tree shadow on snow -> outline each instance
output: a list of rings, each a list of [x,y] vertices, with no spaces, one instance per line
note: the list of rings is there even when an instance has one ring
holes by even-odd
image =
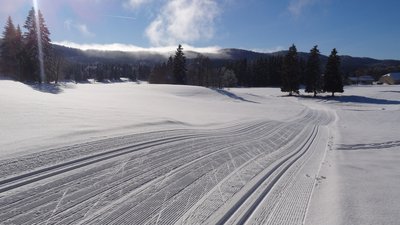
[[[391,90],[387,91],[382,91],[380,92],[387,93],[396,93],[400,94],[400,91],[396,91]]]
[[[55,94],[59,94],[63,92],[63,90],[60,85],[56,84],[31,84],[30,87],[35,90],[38,91],[45,93]]]
[[[400,104],[400,101],[395,100],[391,100],[372,98],[363,96],[349,95],[345,95],[341,96],[337,96],[333,97],[329,96],[318,96],[314,97],[310,96],[301,96],[299,97],[311,99],[315,99],[327,101],[333,101],[345,103],[354,103],[369,104],[373,104],[392,105],[396,105]]]
[[[220,89],[211,89],[211,90],[215,91],[220,94],[226,96],[235,100],[238,100],[246,102],[259,104],[259,102],[257,102],[245,99],[239,96],[238,96],[235,94],[226,90]]]
[[[6,76],[2,75],[0,75],[0,80],[11,81],[12,81],[14,80]]]
[[[351,96],[342,96],[334,98],[333,99],[333,100],[346,103],[359,103],[372,104],[376,104],[395,105],[400,104],[400,101],[394,100],[390,100],[373,98],[361,96],[349,95]]]
[[[400,141],[388,141],[390,142],[372,143],[353,144],[352,145],[342,144],[337,147],[337,150],[375,150],[392,148],[396,148],[400,146]]]

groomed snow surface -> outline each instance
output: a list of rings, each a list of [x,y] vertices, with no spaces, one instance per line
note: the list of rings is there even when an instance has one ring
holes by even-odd
[[[245,88],[216,90],[199,87],[124,83],[102,84],[63,84],[58,87],[46,86],[30,86],[11,81],[0,80],[0,224],[393,224],[399,222],[400,182],[399,166],[400,154],[399,126],[400,116],[400,88],[396,86],[348,87],[340,98],[283,97],[278,88]]]

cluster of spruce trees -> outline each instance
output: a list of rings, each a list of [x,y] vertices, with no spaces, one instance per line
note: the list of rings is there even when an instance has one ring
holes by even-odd
[[[3,34],[3,39],[0,46],[1,58],[1,64],[2,72],[17,80],[27,82],[50,82],[58,79],[58,70],[62,59],[56,55],[52,48],[50,37],[50,33],[46,25],[41,10],[35,11],[33,7],[29,12],[23,28],[27,29],[23,33],[19,25],[15,26],[11,17],[8,17]],[[41,75],[40,66],[41,62],[46,70]],[[41,49],[42,56],[39,58],[39,46]],[[43,76],[43,74],[48,74],[47,76]]]
[[[233,70],[236,76],[237,80],[237,85],[241,87],[279,87],[281,84],[281,77],[283,61],[283,56],[268,56],[270,57],[260,58],[253,61],[247,59],[243,59],[228,63],[227,67]]]
[[[225,66],[215,67],[209,58],[200,54],[188,63],[187,62],[182,46],[179,44],[174,56],[170,56],[167,62],[155,65],[149,76],[149,82],[157,84],[174,84],[193,85],[209,87],[215,87],[219,88],[226,87],[233,87],[237,85],[237,80],[234,71]]]
[[[340,58],[337,54],[337,50],[333,49],[328,59],[325,69],[325,73],[322,75],[320,67],[321,66],[319,57],[320,53],[317,46],[315,46],[310,50],[310,54],[306,64],[304,81],[305,87],[305,92],[310,93],[314,93],[314,97],[320,92],[331,92],[333,97],[335,92],[343,92],[343,83],[342,76],[340,72]],[[292,45],[289,49],[288,53],[285,55],[283,63],[281,92],[289,92],[289,96],[295,93],[299,93],[300,80],[299,77],[299,63],[296,46]]]
[[[335,92],[343,92],[343,85],[342,76],[340,70],[340,58],[337,54],[336,49],[333,49],[327,63],[323,75],[321,67],[320,54],[318,46],[314,46],[311,50],[307,61],[298,57],[296,46],[292,45],[285,56],[272,56],[265,58],[261,58],[250,62],[246,59],[216,65],[207,57],[200,54],[186,65],[186,60],[181,44],[174,55],[169,57],[168,61],[155,66],[150,74],[149,83],[174,84],[183,84],[222,88],[223,87],[243,86],[250,87],[281,86],[282,92],[288,92],[290,96],[294,93],[299,93],[300,84],[305,84],[305,92],[315,94],[323,92],[331,92],[333,97]]]

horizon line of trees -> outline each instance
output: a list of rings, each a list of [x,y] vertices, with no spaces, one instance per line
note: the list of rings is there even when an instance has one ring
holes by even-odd
[[[218,88],[242,86],[243,87],[259,87],[272,86],[281,87],[281,92],[287,92],[291,95],[298,93],[300,84],[305,84],[305,92],[312,93],[331,92],[333,97],[335,92],[343,92],[343,78],[340,69],[340,59],[335,48],[331,53],[326,64],[324,74],[321,73],[320,53],[317,46],[311,49],[307,61],[298,57],[296,46],[293,44],[285,56],[273,56],[250,61],[246,59],[228,62],[216,63],[209,58],[201,54],[191,60],[186,59],[182,45],[178,46],[174,56],[170,56],[167,61],[154,65],[152,69],[148,66],[141,66],[135,67],[130,64],[106,63],[85,64],[69,62],[64,59],[61,54],[52,48],[50,34],[41,11],[32,7],[23,26],[26,30],[22,33],[20,26],[15,26],[9,15],[3,33],[3,39],[0,45],[0,64],[2,72],[9,75],[16,80],[24,82],[53,82],[57,83],[61,79],[73,80],[77,82],[84,82],[91,78],[99,82],[112,81],[119,81],[121,77],[126,77],[135,82],[139,77],[152,83],[168,84],[193,85]],[[39,46],[41,51],[39,55]]]
[[[179,45],[174,56],[170,56],[166,62],[155,65],[149,76],[149,82],[156,84],[170,84],[191,85],[220,88],[227,87],[243,86],[250,87],[259,87],[272,86],[281,87],[281,92],[287,92],[291,95],[298,93],[300,85],[305,84],[305,93],[313,93],[314,97],[319,93],[326,92],[331,92],[333,97],[336,92],[343,92],[343,76],[340,70],[340,58],[337,54],[337,50],[333,49],[326,64],[324,74],[322,71],[320,57],[320,52],[317,45],[311,49],[308,59],[304,60],[298,57],[296,46],[293,44],[285,56],[273,56],[266,58],[261,58],[254,61],[248,61],[247,59],[239,60],[219,65],[214,65],[208,57],[200,54],[188,63],[183,52],[183,47]]]
[[[120,78],[127,78],[131,81],[148,80],[151,69],[149,65],[138,64],[120,63],[102,63],[99,62],[95,63],[67,63],[63,66],[62,73],[62,78],[66,80],[86,83],[90,78],[98,82],[119,82],[123,79]]]

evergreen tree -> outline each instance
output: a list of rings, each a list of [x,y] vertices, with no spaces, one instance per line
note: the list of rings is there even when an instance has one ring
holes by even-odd
[[[161,63],[154,65],[154,66],[151,71],[148,79],[149,83],[158,84],[169,84],[173,83],[174,78],[173,77],[174,63],[174,59],[171,55],[166,62]]]
[[[15,45],[17,49],[17,62],[18,66],[17,71],[18,80],[22,80],[22,62],[23,64],[22,58],[22,54],[24,46],[24,44],[22,32],[20,27],[18,24],[16,32],[16,43]]]
[[[149,83],[154,84],[165,84],[168,82],[166,81],[167,77],[166,74],[167,66],[165,62],[164,63],[158,64],[154,66],[150,74],[149,79],[148,78]]]
[[[168,58],[168,60],[166,66],[165,77],[167,85],[168,84],[172,84],[174,80],[174,59],[172,55]]]
[[[343,89],[343,85],[342,78],[340,72],[340,59],[338,55],[337,54],[337,50],[334,48],[331,53],[328,59],[324,76],[324,91],[332,93],[332,97],[334,97],[334,93],[337,92],[343,93],[341,92],[345,91]]]
[[[294,44],[289,48],[289,52],[285,55],[283,63],[282,79],[281,90],[283,92],[289,92],[289,96],[290,96],[294,93],[292,92],[298,93],[299,91],[299,65],[298,61],[297,50]]]
[[[271,85],[277,87],[279,87],[280,86],[282,81],[281,81],[283,61],[283,57],[281,56],[271,56],[269,60],[269,73],[271,76]]]
[[[19,69],[18,56],[21,50],[22,44],[22,39],[19,27],[16,29],[11,18],[12,17],[8,17],[4,30],[3,35],[3,41],[0,47],[1,56],[2,60],[2,64],[3,72],[8,75],[16,79],[19,79]]]
[[[175,54],[174,60],[174,66],[173,71],[176,85],[177,84],[186,84],[186,70],[187,72],[186,65],[186,57],[184,56],[183,49],[181,45],[179,45]]]
[[[232,68],[235,72],[236,75],[237,73],[238,85],[241,86],[249,86],[249,75],[248,60],[246,59],[242,59],[233,63]]]
[[[26,73],[33,73],[29,76],[28,80],[41,82],[45,81],[46,77],[41,77],[40,72],[40,63],[46,64],[45,62],[49,59],[52,49],[50,37],[50,33],[47,27],[43,16],[39,9],[36,14],[34,7],[29,12],[29,13],[24,26],[27,30],[24,34],[25,44],[25,50],[26,52],[25,57],[27,57],[25,61],[26,65]],[[43,57],[42,60],[39,56],[39,46],[43,47],[42,48]],[[39,28],[36,23],[37,18],[39,22]],[[38,40],[38,36],[40,36],[41,40]],[[29,69],[33,69],[30,72]]]
[[[65,62],[65,60],[61,53],[53,52],[53,54],[51,57],[50,61],[50,65],[49,67],[51,71],[52,76],[52,80],[57,84],[60,79],[62,79],[62,72]]]
[[[108,80],[107,71],[107,66],[104,64],[98,63],[95,67],[94,72],[94,76],[96,77],[94,77],[97,82],[105,82],[107,78]]]
[[[221,76],[220,77],[221,81],[220,82],[220,88],[227,87],[233,87],[237,86],[237,79],[235,74],[233,70],[225,68],[222,68],[221,72],[222,72]]]
[[[305,59],[304,59],[300,57],[298,59],[299,71],[298,80],[299,84],[304,84],[305,82],[306,70],[307,64],[306,66],[307,62]]]
[[[211,62],[209,58],[201,54],[198,54],[196,58],[193,59],[191,64],[189,66],[188,70],[189,72],[187,76],[187,84],[193,85],[204,86],[208,86],[208,79],[212,72],[212,67]]]
[[[306,69],[306,73],[305,82],[306,86],[305,88],[305,92],[310,93],[314,93],[314,97],[316,96],[318,92],[320,92],[322,88],[321,81],[321,76],[320,63],[318,46],[316,45],[310,50],[310,54],[307,62]]]
[[[269,85],[270,79],[268,68],[267,60],[264,58],[259,58],[253,63],[252,68],[252,86],[255,87],[264,87]]]

